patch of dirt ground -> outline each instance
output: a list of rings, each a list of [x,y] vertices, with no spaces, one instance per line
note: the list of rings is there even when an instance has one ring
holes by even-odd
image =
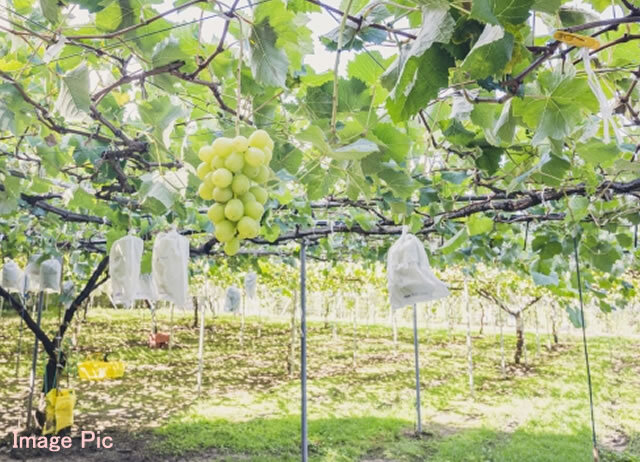
[[[100,435],[112,437],[113,447],[109,449],[102,448],[98,449],[93,443],[87,443],[83,449],[80,436],[72,436],[72,447],[54,452],[47,449],[27,448],[14,448],[13,434],[6,435],[0,442],[0,462],[123,462],[171,462],[248,461],[248,457],[244,455],[223,453],[214,449],[178,456],[159,454],[153,447],[158,438],[148,432],[133,434],[125,432],[105,430]]]

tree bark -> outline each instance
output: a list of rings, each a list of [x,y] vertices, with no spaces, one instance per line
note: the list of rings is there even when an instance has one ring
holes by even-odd
[[[521,358],[523,353],[524,339],[524,329],[522,319],[522,312],[517,312],[514,316],[516,323],[516,348],[515,352],[514,359],[515,364],[520,364]]]
[[[467,281],[465,276],[464,283],[464,293],[465,299],[467,328],[466,337],[467,354],[468,366],[468,375],[469,379],[470,395],[473,400],[474,398],[474,386],[473,363],[473,350],[471,334],[471,318],[470,299],[468,291]]]
[[[535,328],[536,344],[536,358],[539,358],[540,354],[541,347],[540,344],[539,323],[538,311],[536,308],[534,311]]]
[[[525,329],[525,315],[523,311],[521,311],[521,317],[523,336],[523,354],[524,364],[527,365],[529,364],[528,357],[528,348]]]
[[[524,326],[523,313],[529,308],[538,302],[541,298],[541,296],[536,297],[531,300],[525,305],[517,311],[514,311],[508,308],[506,304],[498,297],[486,289],[477,289],[477,293],[486,299],[492,301],[501,309],[510,315],[514,317],[516,326],[516,349],[514,357],[514,361],[516,364],[520,364],[520,360],[522,356],[525,345],[524,332]]]
[[[358,305],[356,300],[352,300],[354,301],[353,312],[353,368],[355,369],[357,366],[357,360],[356,362],[357,356],[357,309]]]
[[[448,328],[449,342],[452,342],[454,339],[454,335],[453,331],[454,327],[453,312],[453,308],[446,305],[444,305],[445,311],[447,317],[448,323]]]
[[[0,285],[0,294],[21,317],[24,321],[26,325],[43,345],[48,356],[55,359],[55,345],[36,323],[22,303],[18,301],[15,297],[7,292]]]
[[[557,329],[556,318],[556,311],[555,306],[552,305],[550,319],[551,317],[551,326],[552,334],[554,342],[554,345],[558,345],[559,341]]]
[[[391,313],[392,330],[393,336],[393,346],[394,356],[398,356],[397,326],[397,322],[395,310],[391,309],[390,307]]]
[[[198,297],[195,296],[191,299],[193,300],[194,312],[194,319],[192,327],[195,328],[199,327],[198,326],[198,312],[199,308],[198,303]]]
[[[331,303],[331,299],[334,297],[326,297],[325,295],[324,303],[325,307],[324,316],[324,328],[327,329],[329,328],[329,320],[331,309],[330,311]]]
[[[504,326],[502,314],[502,309],[498,306],[498,314],[500,333],[500,343],[501,365],[501,369],[503,377],[506,377],[506,363],[505,359],[504,338]]]
[[[552,345],[551,340],[552,336],[551,329],[551,323],[548,316],[547,316],[546,322],[547,320],[547,329],[548,333],[547,338],[547,350],[550,351],[552,350]]]
[[[246,294],[244,290],[242,291],[241,308],[241,319],[240,340],[240,345],[244,347],[244,337],[245,323],[246,301]]]
[[[151,303],[149,300],[145,300],[145,302],[147,306],[150,311],[150,315],[152,323],[152,329],[151,329],[153,334],[157,334],[158,333],[157,322],[155,312],[155,308]]]
[[[295,355],[296,333],[296,323],[297,301],[297,291],[294,291],[292,302],[291,312],[290,333],[290,338],[289,353],[287,370],[289,375],[292,375],[295,369]]]

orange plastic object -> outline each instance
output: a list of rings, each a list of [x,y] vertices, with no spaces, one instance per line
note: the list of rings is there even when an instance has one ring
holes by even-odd
[[[573,46],[580,47],[586,47],[592,49],[596,49],[600,48],[601,44],[596,38],[558,30],[554,33],[553,37],[557,40],[568,44]]]
[[[154,334],[149,334],[149,344],[150,348],[162,348],[168,346],[170,335],[163,333],[158,333]]]

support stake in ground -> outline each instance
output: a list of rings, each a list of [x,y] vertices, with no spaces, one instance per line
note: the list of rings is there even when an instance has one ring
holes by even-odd
[[[29,388],[29,394],[27,406],[27,429],[31,428],[32,418],[32,413],[33,397],[35,385],[35,380],[39,341],[36,336],[34,344]],[[39,295],[37,309],[37,326],[40,327],[42,314],[44,303],[44,292],[40,291]]]
[[[306,247],[307,243],[304,240],[301,245],[300,256],[300,283],[301,305],[301,325],[300,329],[301,349],[301,458],[302,462],[308,462],[308,432],[307,409],[307,364],[306,337],[307,333],[306,326]]]
[[[418,435],[422,435],[421,408],[420,383],[419,349],[418,337],[417,322],[417,308],[415,303],[413,306],[413,323],[414,345],[415,369],[416,395],[416,403],[417,425],[416,429]]]

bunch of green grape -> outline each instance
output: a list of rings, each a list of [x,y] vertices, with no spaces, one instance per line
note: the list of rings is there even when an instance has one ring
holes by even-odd
[[[212,144],[202,147],[198,154],[202,162],[197,169],[197,175],[203,181],[198,191],[199,196],[205,200],[213,200],[214,204],[208,209],[208,216],[215,226],[215,238],[223,244],[225,253],[230,256],[237,253],[242,239],[250,239],[258,236],[261,219],[264,213],[264,205],[268,198],[268,193],[262,186],[268,181],[272,174],[269,164],[271,160],[274,143],[267,132],[263,130],[256,130],[249,137],[237,136],[233,139],[224,137],[216,138]]]

